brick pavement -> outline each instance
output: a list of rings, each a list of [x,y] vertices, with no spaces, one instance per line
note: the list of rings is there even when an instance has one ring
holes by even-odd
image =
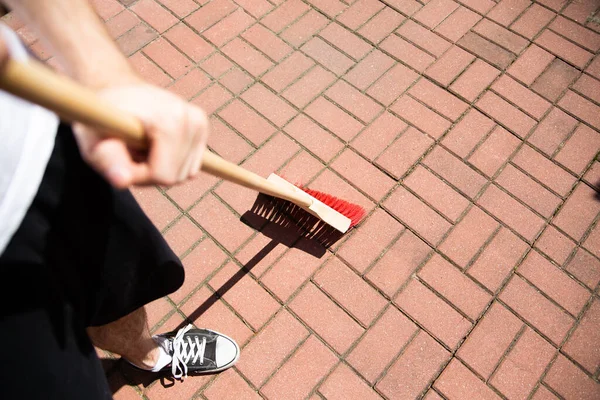
[[[146,380],[104,354],[108,378],[118,399],[260,399],[412,399],[589,399],[600,398],[600,298],[598,292],[600,277],[600,162],[596,159],[600,146],[600,18],[598,0],[346,0],[94,0],[109,31],[143,76],[203,107],[212,114],[213,134],[208,144],[217,153],[265,176],[272,170],[365,206],[369,215],[361,225],[327,249],[281,226],[250,218],[240,221],[256,201],[256,194],[206,176],[179,187],[134,189],[135,195],[186,265],[187,281],[179,292],[151,304],[149,317],[153,332],[171,330],[187,320],[232,335],[243,348],[239,365],[223,374],[175,382]],[[56,65],[29,29],[12,17],[5,18],[38,55]]]

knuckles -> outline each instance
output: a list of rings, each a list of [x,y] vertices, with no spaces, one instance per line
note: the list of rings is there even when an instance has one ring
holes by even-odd
[[[127,104],[128,111],[132,113],[142,120],[145,126],[146,133],[151,140],[151,148],[158,145],[160,155],[151,162],[152,157],[144,161],[150,164],[150,172],[147,178],[148,182],[136,182],[141,184],[148,183],[154,183],[167,186],[172,186],[182,182],[198,174],[197,170],[185,171],[182,176],[181,167],[185,165],[187,159],[197,153],[197,147],[205,146],[210,129],[209,117],[203,109],[161,89],[150,87],[141,87],[134,91],[121,91],[107,92],[106,97],[112,102],[119,104]],[[84,160],[97,168],[107,168],[105,155],[85,140],[80,137],[81,152]],[[81,132],[80,136],[85,136],[87,132]],[[139,101],[129,101],[137,98]]]
[[[198,107],[190,105],[189,107],[188,116],[194,132],[197,132],[203,135],[208,133],[209,122],[208,117],[204,110]]]

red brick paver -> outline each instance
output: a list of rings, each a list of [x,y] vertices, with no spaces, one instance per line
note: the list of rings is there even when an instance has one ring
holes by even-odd
[[[186,380],[171,386],[159,380],[143,385],[116,367],[106,372],[116,398],[245,399],[600,399],[600,294],[600,47],[599,2],[590,0],[98,0],[93,2],[111,34],[142,76],[208,110],[213,127],[209,147],[220,155],[264,176],[276,170],[287,178],[360,204],[368,210],[365,220],[330,248],[251,213],[257,194],[205,175],[174,188],[134,188],[133,193],[184,263],[187,277],[182,289],[148,306],[152,332],[174,329],[185,321],[221,331],[235,338],[243,349],[238,365],[224,374]],[[11,14],[3,18],[41,58],[54,67],[58,64],[29,28]]]

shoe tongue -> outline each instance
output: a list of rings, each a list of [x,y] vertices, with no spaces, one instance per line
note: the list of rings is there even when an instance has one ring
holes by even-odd
[[[157,345],[161,347],[168,355],[172,355],[173,350],[172,339],[167,338],[159,336],[154,336],[153,338]]]

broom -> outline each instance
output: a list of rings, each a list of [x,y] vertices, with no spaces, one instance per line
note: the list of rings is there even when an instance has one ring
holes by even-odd
[[[63,76],[57,74],[36,61],[21,62],[10,59],[0,72],[0,88],[22,98],[51,110],[67,121],[78,121],[95,127],[106,134],[124,140],[130,147],[140,149],[147,147],[142,123],[135,117],[124,112],[105,102],[88,89]],[[237,165],[223,159],[207,150],[203,157],[201,169],[205,172],[234,183],[293,203],[343,233],[360,221],[366,212],[363,208],[325,193],[296,186],[273,173],[266,179]]]

